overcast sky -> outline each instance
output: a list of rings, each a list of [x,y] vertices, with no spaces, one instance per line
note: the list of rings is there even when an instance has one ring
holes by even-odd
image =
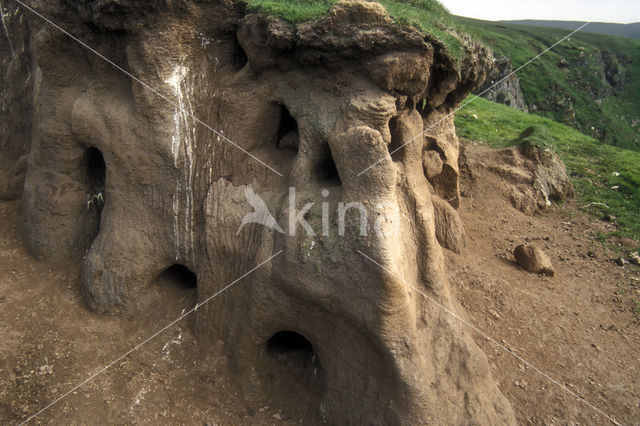
[[[610,22],[623,23],[640,22],[640,0],[440,0],[453,14],[486,20],[504,20],[527,19],[585,21]]]

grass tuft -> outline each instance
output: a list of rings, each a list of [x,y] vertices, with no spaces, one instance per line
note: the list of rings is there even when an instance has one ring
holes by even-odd
[[[553,153],[556,152],[555,138],[551,134],[546,126],[537,124],[529,127],[521,133],[515,141],[517,145],[524,146],[533,147],[543,152],[545,151]]]
[[[297,24],[313,20],[320,18],[326,14],[336,0],[315,0],[311,1],[307,0],[247,0],[250,10],[258,11],[279,17],[290,23]]]

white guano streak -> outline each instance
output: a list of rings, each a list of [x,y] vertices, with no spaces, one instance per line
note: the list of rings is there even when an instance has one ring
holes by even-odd
[[[174,221],[173,225],[175,258],[178,262],[184,254],[186,260],[193,260],[194,252],[193,217],[193,177],[194,173],[193,150],[196,126],[193,117],[191,98],[192,88],[187,78],[189,74],[188,68],[182,65],[177,65],[169,78],[165,81],[171,88],[177,101],[173,116],[174,124],[174,132],[172,136],[171,149],[175,168],[179,171],[176,175],[176,186],[173,196],[173,211]]]
[[[4,11],[4,7],[1,1],[0,4],[0,15],[4,31],[7,38],[9,50],[10,50],[10,55],[13,56],[14,52],[11,40],[10,34],[8,28],[6,24],[5,17],[9,15],[9,10],[5,15]]]

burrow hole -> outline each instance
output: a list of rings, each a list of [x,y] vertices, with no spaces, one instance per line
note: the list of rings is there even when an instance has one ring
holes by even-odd
[[[97,148],[89,148],[85,151],[83,160],[84,166],[86,194],[86,207],[88,215],[88,220],[86,238],[86,247],[88,248],[99,233],[101,217],[102,212],[106,199],[105,187],[106,181],[106,165],[102,154]]]
[[[313,348],[310,342],[301,335],[295,332],[286,330],[278,332],[271,337],[267,343],[267,351],[272,355],[276,355],[287,354],[293,352],[298,352],[303,353],[306,357],[313,356]]]
[[[397,117],[393,117],[389,122],[389,128],[391,136],[391,142],[388,146],[389,153],[393,161],[401,161],[404,157],[405,149],[403,145],[405,143],[400,136],[397,127]]]
[[[329,145],[325,143],[322,147],[319,160],[316,166],[315,174],[318,180],[323,183],[324,186],[341,186],[341,179],[330,149]]]
[[[90,196],[104,199],[105,195],[106,171],[106,165],[102,154],[97,148],[88,148],[85,153],[85,157],[84,162],[86,167],[85,172],[86,180],[88,188],[88,193]],[[101,208],[104,202],[95,204]]]
[[[198,282],[196,274],[185,265],[176,263],[170,266],[157,275],[144,295],[143,305],[148,306],[147,314],[150,321],[165,321],[166,318],[178,316],[184,313],[185,311],[194,307],[197,301],[197,286]]]
[[[299,392],[307,392],[314,395],[320,395],[322,391],[323,381],[323,371],[319,360],[316,355],[312,344],[302,335],[293,331],[285,330],[276,333],[266,342],[266,352],[268,356],[276,361],[277,366],[273,379],[283,385],[288,386]]]
[[[234,38],[233,43],[233,50],[232,67],[235,72],[239,71],[243,69],[248,62],[248,58],[245,51],[241,46],[237,39],[238,38]]]
[[[325,186],[340,186],[341,182],[337,168],[328,144],[324,143],[321,147],[317,148],[315,155],[315,165],[313,169],[313,173],[317,181],[321,182]],[[299,148],[299,131],[298,124],[296,120],[284,105],[280,105],[279,122],[277,137],[277,148],[291,150],[298,152]]]
[[[293,117],[284,105],[280,105],[279,120],[277,139],[277,147],[281,149],[288,149],[298,151],[299,145],[299,133],[297,121]]]
[[[197,276],[187,267],[181,264],[174,264],[161,273],[158,278],[158,281],[164,285],[180,291],[187,292],[197,289]]]

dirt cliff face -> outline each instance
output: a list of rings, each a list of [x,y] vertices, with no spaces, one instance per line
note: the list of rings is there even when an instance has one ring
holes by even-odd
[[[34,83],[37,79],[37,71],[32,66],[29,25],[18,6],[12,2],[0,2],[0,151],[0,200],[7,200],[19,198],[21,194],[26,168],[26,155],[29,151],[31,142],[32,106],[32,94]]]
[[[258,408],[278,380],[281,357],[309,355],[300,368],[305,397],[316,398],[320,419],[332,423],[514,423],[513,411],[492,380],[486,359],[455,314],[465,316],[450,294],[442,247],[460,251],[465,241],[458,213],[458,143],[450,112],[483,79],[488,60],[483,49],[467,42],[465,59],[457,64],[438,43],[412,29],[396,26],[378,3],[345,0],[336,4],[325,18],[293,27],[275,18],[247,12],[235,2],[154,3],[98,0],[70,7],[66,2],[42,4],[39,10],[72,31],[106,57],[145,83],[137,82],[53,28],[45,27],[31,38],[40,79],[34,98],[33,138],[23,195],[24,239],[31,252],[39,258],[74,258],[83,263],[82,282],[88,306],[97,311],[133,315],[143,304],[154,303],[151,281],[168,268],[180,264],[196,274],[199,306],[195,313],[198,333],[205,338],[223,341],[249,411]],[[269,226],[245,222],[259,199],[276,220]],[[308,202],[313,204],[301,217],[312,231],[297,225],[292,211],[300,212]],[[214,298],[210,298],[273,255],[273,259]],[[356,206],[339,217],[340,206]]]
[[[515,74],[511,62],[507,57],[496,58],[486,79],[484,84],[476,89],[474,93],[482,94],[483,97],[494,102],[501,103],[523,111],[528,112],[528,107],[523,94],[518,76]]]

